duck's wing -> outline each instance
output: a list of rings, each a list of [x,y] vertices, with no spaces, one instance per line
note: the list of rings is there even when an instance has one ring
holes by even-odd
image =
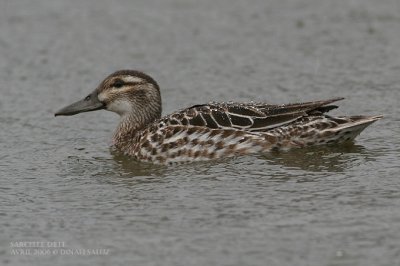
[[[328,104],[341,100],[344,98],[336,98],[332,99],[302,103],[275,105],[262,103],[235,103],[231,102],[225,103],[212,103],[194,106],[181,110],[163,118],[161,122],[167,125],[188,125],[220,129],[235,129],[253,132],[264,132],[277,127],[285,125],[305,116],[312,115],[320,115],[338,106]]]

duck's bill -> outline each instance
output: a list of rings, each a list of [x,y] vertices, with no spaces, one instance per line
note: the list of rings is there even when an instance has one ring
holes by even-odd
[[[98,110],[103,109],[105,108],[105,104],[99,101],[96,92],[93,92],[82,100],[76,102],[61,109],[55,113],[55,116],[69,116],[84,112],[94,111]]]

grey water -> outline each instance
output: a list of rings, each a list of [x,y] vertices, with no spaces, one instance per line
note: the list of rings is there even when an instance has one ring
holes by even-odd
[[[258,0],[250,1],[140,0],[134,1],[0,0],[0,265],[343,265],[400,265],[400,140],[399,136],[400,66],[400,2],[396,0],[338,0]],[[140,69],[153,76],[160,84],[165,114],[190,105],[213,101],[265,101],[271,103],[297,102],[345,96],[334,115],[358,114],[386,116],[365,130],[353,145],[317,148],[168,167],[141,164],[111,151],[108,146],[119,117],[103,110],[65,118],[53,118],[56,110],[87,95],[107,74],[123,68]]]

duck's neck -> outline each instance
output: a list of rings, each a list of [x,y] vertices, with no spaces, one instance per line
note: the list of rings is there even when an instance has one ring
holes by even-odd
[[[157,115],[151,116],[140,116],[133,114],[129,114],[121,116],[120,122],[114,134],[113,139],[113,145],[118,149],[124,151],[131,148],[132,144],[134,144],[138,140],[137,138],[142,130],[143,130],[155,121],[161,117],[160,113],[155,114]]]

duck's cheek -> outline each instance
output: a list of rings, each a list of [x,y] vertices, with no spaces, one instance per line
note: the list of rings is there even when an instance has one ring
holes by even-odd
[[[111,102],[106,105],[106,109],[110,111],[114,112],[120,115],[121,116],[123,116],[132,112],[132,104],[128,101],[120,100],[116,100]]]

